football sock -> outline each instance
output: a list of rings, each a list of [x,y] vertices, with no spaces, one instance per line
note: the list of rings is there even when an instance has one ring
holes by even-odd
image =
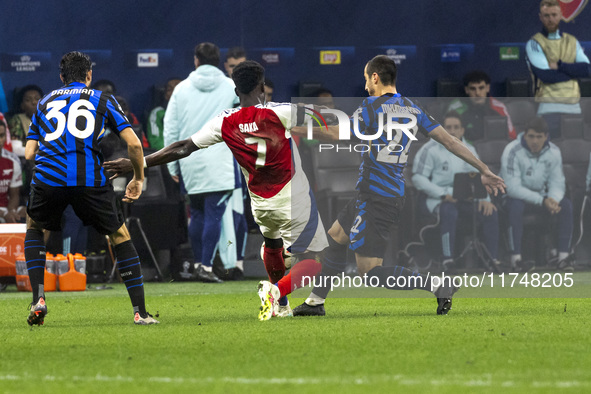
[[[512,254],[511,257],[511,263],[512,267],[515,267],[518,260],[519,261],[520,261],[522,257],[521,258],[521,254]]]
[[[567,252],[559,252],[558,255],[558,260],[559,262],[565,259],[569,256],[569,253]]]
[[[131,240],[129,240],[114,246],[114,250],[117,258],[117,268],[122,279],[127,288],[128,293],[135,311],[139,312],[142,317],[146,316],[145,300],[143,282],[143,277],[139,257],[135,248]]]
[[[347,245],[342,245],[336,242],[330,235],[328,238],[329,243],[329,247],[324,251],[322,259],[322,270],[319,276],[315,282],[319,284],[313,290],[309,298],[310,301],[316,303],[314,304],[308,303],[308,300],[305,301],[310,305],[318,305],[324,302],[330,290],[331,276],[338,275],[345,271],[347,255]],[[316,297],[311,297],[313,293]]]
[[[46,261],[46,252],[42,230],[34,229],[28,229],[25,238],[25,246],[24,251],[28,273],[33,293],[33,304],[37,303],[40,297],[44,296],[43,290],[44,282],[44,276]]]
[[[425,276],[404,267],[398,266],[390,267],[376,266],[367,273],[368,278],[368,283],[375,285],[379,283],[378,287],[382,287],[394,290],[408,290],[419,289],[431,292],[431,279],[429,276]],[[372,276],[379,279],[377,280],[372,280]]]
[[[265,246],[264,248],[263,257],[264,263],[269,279],[270,283],[277,283],[280,279],[284,277],[285,271],[285,265],[283,257],[283,248],[269,248]]]
[[[292,267],[289,273],[276,283],[282,297],[287,295],[298,288],[308,285],[313,278],[321,271],[321,264],[313,259],[306,259],[299,262]]]
[[[316,306],[323,305],[325,302],[325,297],[322,297],[315,294],[316,289],[314,289],[314,290],[305,301],[306,304],[312,306]]]

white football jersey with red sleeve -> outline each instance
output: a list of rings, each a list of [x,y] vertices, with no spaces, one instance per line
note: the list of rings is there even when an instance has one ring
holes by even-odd
[[[289,130],[294,126],[304,124],[307,119],[303,107],[298,107],[288,103],[266,103],[268,104],[227,110],[209,122],[199,131],[191,137],[196,146],[203,148],[222,141],[226,143],[241,167],[247,182],[254,209],[268,209],[292,204],[300,196],[308,197],[309,185],[301,166],[301,162],[296,146],[292,141]]]

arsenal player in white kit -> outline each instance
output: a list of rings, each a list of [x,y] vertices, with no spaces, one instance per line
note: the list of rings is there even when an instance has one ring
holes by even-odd
[[[264,68],[255,61],[245,61],[236,66],[232,75],[241,107],[227,110],[208,122],[204,127],[187,140],[176,142],[145,158],[146,166],[156,166],[183,158],[195,151],[223,141],[227,144],[239,164],[246,179],[250,195],[253,215],[265,239],[263,260],[270,280],[259,283],[259,294],[261,301],[260,320],[267,320],[274,316],[291,316],[291,310],[285,296],[297,288],[307,285],[301,279],[314,277],[321,268],[314,255],[328,246],[326,235],[304,172],[296,146],[291,139],[290,131],[292,127],[305,124],[307,120],[305,108],[286,103],[264,103]],[[105,169],[115,173],[114,178],[130,170],[131,166],[126,158],[104,164]],[[283,256],[284,246],[298,261],[286,277]]]

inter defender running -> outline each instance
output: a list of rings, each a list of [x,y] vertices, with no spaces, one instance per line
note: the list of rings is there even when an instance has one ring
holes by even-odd
[[[377,278],[372,283],[389,289],[402,290],[422,289],[433,292],[437,298],[437,314],[446,314],[451,308],[453,292],[457,289],[449,284],[439,286],[427,277],[400,266],[384,267],[382,263],[392,227],[396,224],[404,203],[404,183],[403,170],[406,165],[408,152],[412,141],[401,129],[396,129],[390,141],[383,132],[378,141],[372,141],[371,149],[363,154],[357,186],[358,194],[340,214],[328,232],[330,246],[324,251],[320,283],[330,283],[330,276],[343,273],[346,260],[347,247],[354,251],[359,274]],[[505,185],[502,179],[494,174],[463,145],[461,141],[451,135],[421,108],[396,91],[396,79],[397,69],[394,62],[386,56],[380,55],[369,61],[365,67],[364,74],[368,95],[351,119],[352,123],[358,117],[360,132],[365,135],[376,135],[381,118],[385,124],[388,117],[393,118],[394,122],[407,124],[416,121],[416,126],[407,126],[407,130],[416,136],[418,130],[443,145],[450,151],[476,168],[481,174],[482,182],[489,192],[504,192]],[[304,303],[293,310],[294,315],[325,315],[324,303],[330,286],[316,286]],[[333,131],[338,132],[338,127],[332,126]]]
[[[63,56],[60,63],[60,77],[65,86],[51,92],[40,100],[28,133],[25,154],[27,160],[36,160],[27,210],[27,230],[25,240],[25,256],[33,294],[33,301],[27,321],[29,325],[42,325],[47,311],[44,292],[45,247],[42,230],[60,231],[63,211],[70,204],[85,225],[92,225],[100,233],[108,235],[117,255],[119,272],[126,286],[132,303],[135,324],[145,325],[159,323],[146,310],[140,261],[117,205],[117,198],[101,166],[103,159],[98,146],[107,125],[127,143],[134,174],[127,187],[124,201],[132,202],[140,196],[144,177],[142,165],[143,152],[141,144],[114,97],[97,90],[89,89],[92,79],[91,60],[87,55],[79,52],[70,52]]]
[[[236,66],[232,74],[241,107],[224,111],[187,140],[176,142],[145,158],[146,166],[160,165],[183,158],[195,151],[225,141],[240,165],[247,182],[251,200],[253,215],[265,239],[264,262],[270,281],[263,281],[258,285],[261,302],[260,320],[267,320],[274,316],[288,316],[292,314],[285,296],[298,287],[304,286],[301,279],[314,277],[321,268],[314,255],[328,246],[326,236],[295,145],[291,141],[290,131],[293,126],[306,124],[307,119],[304,108],[285,103],[264,103],[264,68],[255,61],[245,61]],[[105,168],[117,176],[130,170],[130,163],[126,158],[103,164]],[[299,262],[292,267],[288,275],[284,276],[285,268],[283,253],[284,246]]]

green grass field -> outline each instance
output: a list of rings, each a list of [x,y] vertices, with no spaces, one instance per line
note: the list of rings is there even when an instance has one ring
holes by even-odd
[[[591,388],[591,338],[590,299],[526,298],[456,298],[449,316],[435,316],[435,298],[331,298],[327,304],[327,317],[291,318],[259,322],[255,280],[217,284],[185,283],[146,283],[148,311],[159,312],[160,326],[133,326],[130,302],[123,285],[113,284],[111,290],[92,290],[74,293],[47,293],[48,313],[44,326],[31,328],[25,323],[31,293],[18,293],[13,285],[0,295],[0,393],[123,393],[298,392],[346,393],[351,392],[451,392],[589,392]],[[291,298],[292,307],[300,304],[303,298]],[[581,274],[589,290],[589,274]],[[309,290],[299,290],[296,296],[304,297]],[[467,289],[460,295],[471,296]]]

